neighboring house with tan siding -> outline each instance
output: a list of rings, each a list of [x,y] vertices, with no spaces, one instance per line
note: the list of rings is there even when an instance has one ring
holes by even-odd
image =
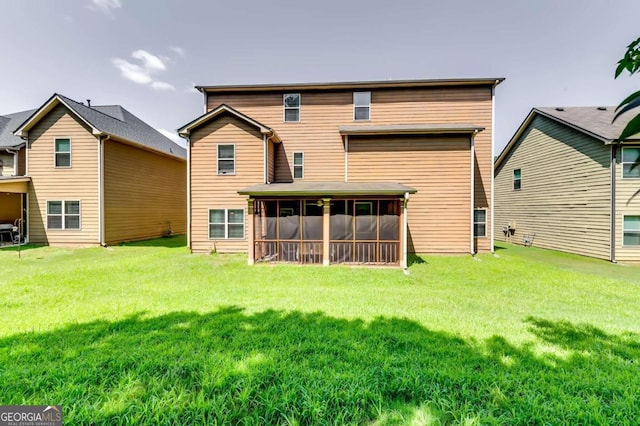
[[[11,192],[11,212],[0,212],[0,223],[7,224],[22,219],[22,234],[26,241],[37,244],[62,245],[105,245],[128,241],[145,239],[186,232],[186,150],[163,135],[119,105],[95,106],[85,105],[55,93],[39,109],[23,113],[4,128],[4,139],[10,140],[19,148],[16,161],[24,166],[18,168],[16,176],[0,178],[0,193]]]
[[[495,239],[522,244],[525,236],[533,236],[535,246],[615,261],[640,261],[640,135],[621,141],[617,139],[622,129],[638,111],[627,113],[612,124],[616,107],[560,107],[556,108],[533,108],[495,162]]]
[[[426,80],[231,86],[198,86],[205,99],[206,113],[179,129],[179,134],[187,139],[189,188],[189,246],[193,252],[248,252],[248,262],[274,261],[323,264],[344,263],[386,264],[406,266],[408,253],[463,253],[492,252],[492,215],[494,90],[502,78],[476,79]]]

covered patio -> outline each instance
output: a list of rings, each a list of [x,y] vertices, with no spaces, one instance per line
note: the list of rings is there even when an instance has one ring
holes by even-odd
[[[29,177],[20,176],[12,177],[0,177],[0,245],[14,244],[13,243],[19,234],[23,240],[26,233],[26,219],[27,197]]]
[[[252,264],[258,262],[282,262],[308,264],[358,264],[399,266],[406,267],[407,207],[409,196],[417,190],[398,183],[380,182],[296,182],[290,183],[259,184],[237,192],[242,195],[248,195],[248,262]]]

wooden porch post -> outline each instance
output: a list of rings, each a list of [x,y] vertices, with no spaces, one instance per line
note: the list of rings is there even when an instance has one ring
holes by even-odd
[[[323,266],[328,266],[330,263],[330,204],[331,198],[323,198]]]
[[[255,233],[254,228],[255,224],[254,215],[254,199],[250,198],[248,199],[247,218],[247,224],[248,256],[247,260],[249,265],[253,265],[255,261]]]

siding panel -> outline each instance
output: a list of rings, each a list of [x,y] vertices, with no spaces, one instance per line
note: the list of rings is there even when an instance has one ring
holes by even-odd
[[[75,245],[91,245],[99,243],[98,222],[98,143],[96,138],[90,134],[90,130],[63,106],[58,105],[29,131],[29,174],[31,178],[29,193],[29,233],[30,241],[39,244]],[[47,200],[81,200],[81,230],[46,230],[46,204]],[[59,137],[70,137],[72,145],[72,168],[54,168],[54,139]]]
[[[262,135],[255,129],[232,117],[224,116],[215,121],[205,125],[193,132],[191,136],[191,197],[192,209],[191,248],[193,252],[247,252],[247,238],[230,240],[210,240],[208,233],[208,209],[241,208],[245,210],[245,235],[247,227],[247,197],[236,194],[239,189],[263,182],[264,178],[263,160],[264,156]],[[217,144],[235,144],[236,171],[235,175],[217,176]]]
[[[640,215],[640,179],[622,179],[621,151],[619,148],[617,158],[619,163],[616,168],[616,259],[623,262],[640,262],[640,247],[631,247],[623,245],[623,219],[624,215]]]
[[[112,140],[107,140],[104,144],[104,187],[105,243],[114,244],[123,241],[138,240],[159,237],[166,233],[170,225],[173,234],[184,234],[186,230],[186,162],[158,154]]]
[[[563,126],[545,117],[536,116],[523,134],[497,172],[495,183],[495,241],[505,241],[505,236],[501,229],[509,223],[515,223],[516,230],[512,239],[513,243],[522,244],[524,235],[535,233],[534,244],[540,247],[575,253],[609,260],[610,188],[610,150],[599,141],[572,129]],[[522,190],[513,190],[512,178],[514,169],[522,169]]]

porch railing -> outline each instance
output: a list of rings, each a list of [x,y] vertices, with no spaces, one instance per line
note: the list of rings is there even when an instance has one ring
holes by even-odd
[[[385,265],[398,265],[400,257],[399,251],[400,245],[399,241],[330,241],[330,263],[378,264]]]
[[[282,262],[308,264],[322,264],[323,260],[322,241],[308,241],[272,240],[259,240],[255,242],[255,249],[254,256],[255,262]]]

